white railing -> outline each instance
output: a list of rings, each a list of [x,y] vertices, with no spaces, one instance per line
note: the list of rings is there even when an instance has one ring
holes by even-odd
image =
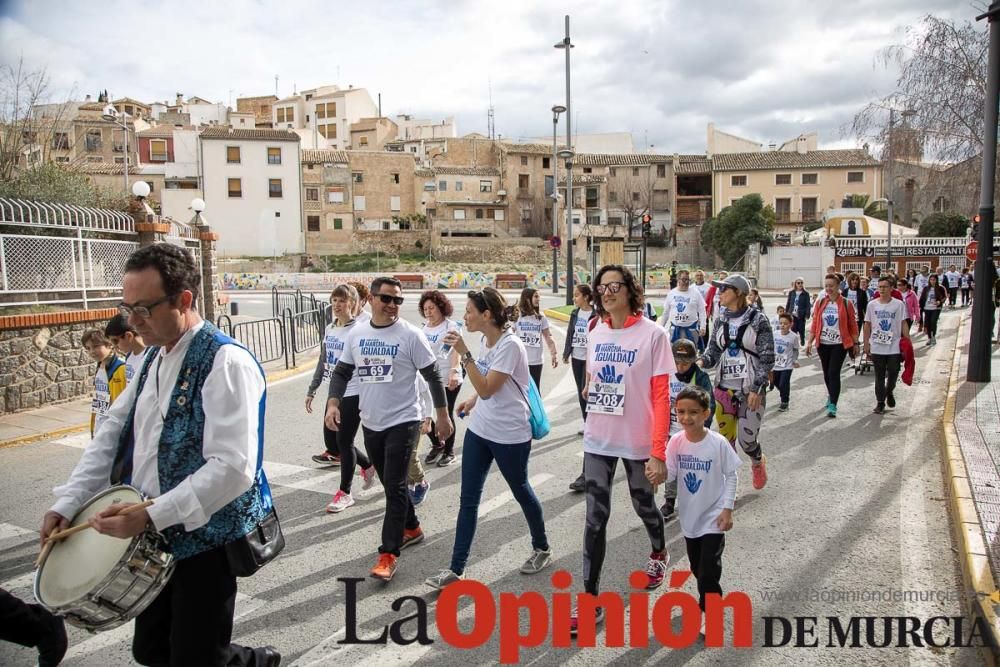
[[[893,248],[918,247],[965,247],[971,239],[964,237],[903,237],[891,239]],[[854,237],[836,236],[835,240],[837,248],[856,248],[887,247],[887,239],[883,237]],[[1000,242],[1000,238],[994,238],[994,245]]]
[[[70,228],[99,231],[125,233],[135,233],[134,224],[132,217],[120,211],[79,206],[52,202],[18,199],[0,198],[0,224],[12,224],[47,227]]]

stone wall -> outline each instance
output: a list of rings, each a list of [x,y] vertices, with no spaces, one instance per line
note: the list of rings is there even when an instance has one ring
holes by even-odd
[[[489,239],[470,238],[452,238],[442,237],[434,249],[434,260],[439,261],[479,263],[491,263],[505,265],[519,265],[534,264],[544,266],[551,261],[551,248],[538,238]]]
[[[103,328],[104,321],[1,330],[0,335],[0,384],[3,388],[0,398],[0,415],[43,406],[88,395],[92,389],[95,364],[83,348],[81,341],[83,333],[90,328]]]

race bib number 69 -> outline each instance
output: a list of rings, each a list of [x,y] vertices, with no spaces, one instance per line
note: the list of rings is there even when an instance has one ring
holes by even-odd
[[[392,357],[375,357],[373,356],[364,358],[361,365],[357,369],[358,378],[361,383],[380,383],[392,381]]]

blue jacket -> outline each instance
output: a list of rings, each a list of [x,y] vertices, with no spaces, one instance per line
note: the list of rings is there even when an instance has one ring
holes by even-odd
[[[799,319],[808,320],[811,315],[811,298],[809,292],[804,290],[798,296],[798,307]],[[794,312],[793,308],[795,305],[794,300],[796,297],[796,292],[793,288],[788,294],[785,309],[790,316]]]

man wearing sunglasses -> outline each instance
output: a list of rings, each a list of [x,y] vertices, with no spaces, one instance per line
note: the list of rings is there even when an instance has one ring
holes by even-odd
[[[806,322],[810,316],[811,312],[811,297],[808,291],[804,290],[804,278],[798,277],[793,282],[792,288],[788,293],[786,303],[785,312],[789,313],[793,319],[792,331],[799,333],[801,345],[805,345],[805,340]]]
[[[366,450],[382,483],[386,499],[378,561],[371,571],[371,576],[384,581],[390,581],[397,568],[401,549],[419,543],[424,537],[408,491],[407,474],[412,454],[420,439],[422,422],[426,416],[419,400],[418,373],[427,381],[435,411],[434,421],[439,441],[446,441],[454,429],[448,414],[445,387],[438,368],[436,357],[421,329],[398,317],[403,300],[401,282],[394,277],[378,277],[372,283],[369,298],[372,313],[369,321],[357,323],[331,376],[325,423],[330,430],[338,431],[340,423],[340,402],[352,377],[358,376],[360,412]]]

